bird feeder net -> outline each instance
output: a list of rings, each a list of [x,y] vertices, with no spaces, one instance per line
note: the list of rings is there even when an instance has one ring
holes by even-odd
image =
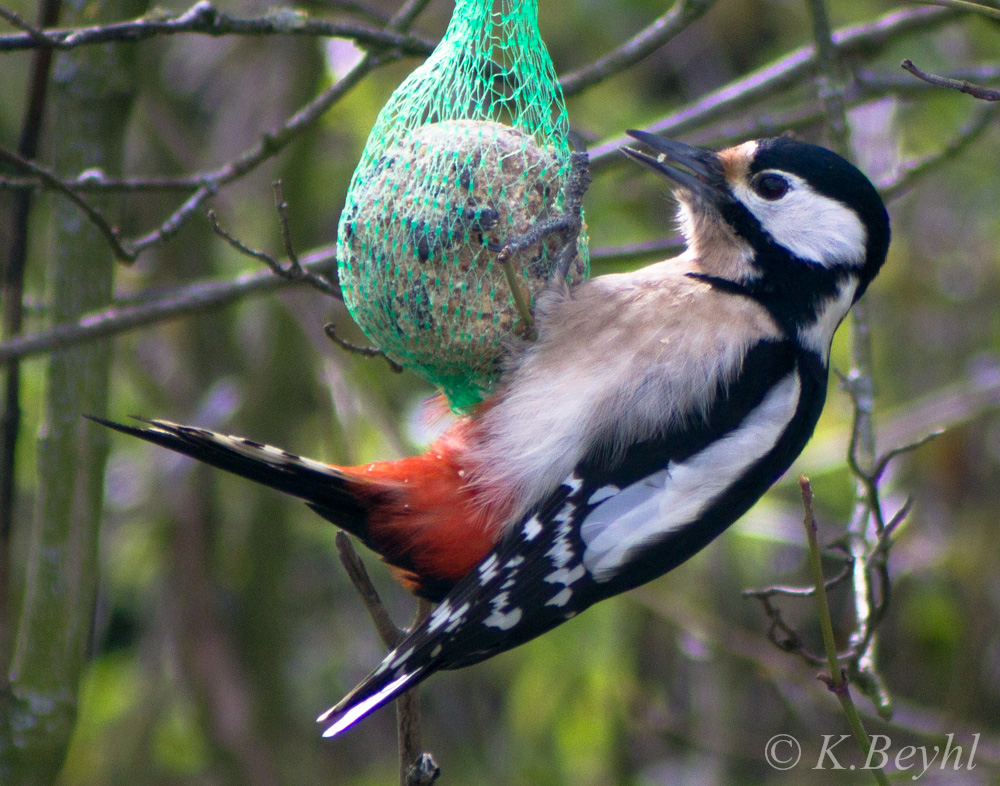
[[[561,255],[570,282],[585,278],[590,262],[578,196],[571,194],[573,162],[564,99],[537,24],[537,0],[458,0],[447,31],[432,55],[397,88],[378,116],[352,180],[338,229],[338,264],[341,287],[350,313],[372,342],[389,357],[440,387],[456,411],[472,406],[489,393],[498,377],[507,341],[531,336],[530,316],[525,314],[551,277]],[[576,225],[538,234],[540,228],[576,216]]]

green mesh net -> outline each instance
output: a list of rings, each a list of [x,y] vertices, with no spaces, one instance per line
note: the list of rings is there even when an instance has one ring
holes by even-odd
[[[391,358],[440,387],[454,409],[464,409],[488,395],[498,375],[506,341],[529,337],[530,325],[525,313],[551,276],[561,253],[570,282],[587,276],[589,263],[585,231],[551,232],[532,237],[531,231],[573,213],[581,220],[579,203],[566,188],[573,181],[566,109],[555,72],[537,27],[537,0],[458,0],[448,29],[434,53],[398,87],[380,113],[351,182],[338,232],[339,277],[347,308],[371,341]]]

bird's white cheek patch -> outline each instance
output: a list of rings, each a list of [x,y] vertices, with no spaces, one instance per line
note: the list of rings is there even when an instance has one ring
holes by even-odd
[[[771,390],[760,404],[748,414],[736,429],[683,462],[670,464],[665,468],[625,488],[592,511],[582,523],[581,536],[586,546],[583,563],[597,581],[606,581],[614,577],[620,567],[644,547],[695,521],[723,492],[737,481],[750,466],[773,448],[794,416],[799,401],[800,387],[798,376],[792,372]]]
[[[839,264],[858,265],[863,264],[866,254],[867,232],[857,213],[839,201],[825,196],[813,190],[805,180],[784,171],[779,175],[789,181],[792,186],[785,197],[772,201],[761,198],[745,183],[732,188],[734,195],[758,220],[763,230],[778,244],[792,252],[798,258],[828,267]]]

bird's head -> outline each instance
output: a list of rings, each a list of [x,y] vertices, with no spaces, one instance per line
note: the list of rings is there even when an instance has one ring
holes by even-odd
[[[676,182],[682,228],[690,249],[707,274],[742,285],[757,286],[765,297],[768,292],[785,299],[810,293],[822,297],[824,291],[848,279],[852,284],[851,303],[859,298],[885,261],[890,236],[888,214],[876,189],[860,170],[828,149],[783,137],[752,141],[716,152],[639,131],[627,132],[656,151],[655,157],[629,147],[623,151]]]

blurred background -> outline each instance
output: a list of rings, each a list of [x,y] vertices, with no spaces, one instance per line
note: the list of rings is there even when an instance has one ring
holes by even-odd
[[[72,723],[44,754],[50,773],[36,781],[72,785],[388,784],[398,781],[395,714],[387,708],[338,740],[323,741],[313,720],[379,661],[384,650],[336,556],[335,528],[295,501],[129,438],[90,433],[97,453],[54,472],[44,463],[56,357],[42,351],[20,363],[20,407],[2,663],[41,667],[16,638],[38,572],[31,545],[47,516],[45,483],[65,486],[72,517],[83,505],[81,474],[104,487],[95,565],[68,546],[59,569],[96,576],[96,614],[84,592],[85,643],[63,686]],[[892,738],[890,757],[906,745],[944,746],[947,733],[967,746],[959,770],[930,767],[920,783],[1000,784],[1000,127],[995,104],[921,83],[898,67],[908,57],[925,69],[995,86],[1000,80],[1000,22],[983,15],[859,0],[829,0],[828,11],[836,29],[926,12],[926,17],[859,45],[842,60],[854,160],[890,192],[894,239],[887,265],[865,298],[874,360],[876,443],[883,452],[945,427],[945,435],[894,462],[880,485],[888,514],[915,500],[891,553],[892,598],[876,647],[877,666],[896,707],[891,723],[878,718],[867,698],[855,696],[869,731]],[[424,745],[444,769],[439,784],[632,785],[863,784],[872,773],[814,767],[826,736],[851,733],[837,702],[806,664],[767,641],[768,617],[743,589],[810,583],[796,476],[811,476],[822,544],[844,535],[856,488],[845,462],[852,403],[832,376],[828,403],[815,437],[796,467],[738,525],[689,563],[647,587],[598,606],[539,640],[465,671],[437,675],[422,687]],[[107,413],[118,420],[135,413],[239,434],[321,460],[349,464],[408,455],[431,439],[423,403],[433,391],[414,376],[338,349],[324,336],[323,323],[334,322],[343,337],[364,344],[341,302],[300,284],[238,293],[230,302],[120,332],[108,357]],[[121,97],[120,117],[97,136],[115,148],[104,175],[174,178],[217,170],[253,148],[350,69],[360,55],[351,41],[304,35],[238,36],[176,35],[134,43],[104,44],[56,56],[37,160],[63,177],[75,177],[87,125],[66,102],[96,72],[97,95]],[[64,274],[52,263],[112,268],[114,307],[126,308],[266,270],[212,235],[206,208],[243,243],[282,256],[282,237],[270,183],[283,180],[294,247],[303,255],[330,248],[353,167],[381,105],[421,58],[408,55],[373,71],[283,149],[206,200],[169,240],[154,244],[129,265],[110,262],[106,241],[74,241],[72,232],[95,232],[63,195],[34,192],[28,226],[21,333],[30,334],[81,318],[52,313]],[[809,141],[829,140],[813,72],[802,72],[754,98],[748,93],[716,115],[695,111],[704,98],[812,43],[810,6],[798,0],[719,0],[678,36],[630,69],[567,98],[571,124],[594,148],[681,111],[696,113],[677,136],[697,143],[724,144],[790,128]],[[674,206],[664,182],[616,154],[599,161],[585,202],[594,275],[641,266],[670,252],[633,248],[674,237]],[[571,73],[613,50],[669,10],[653,0],[540,0],[540,27],[559,74]],[[128,240],[153,232],[195,191],[191,187],[88,193]],[[13,151],[24,126],[35,53],[0,51],[0,147]],[[297,6],[315,17],[381,27],[398,5],[388,0],[307,0]],[[66,5],[61,25],[75,27],[131,19],[148,8],[94,3]],[[784,617],[816,652],[821,650],[814,600],[779,599]],[[374,557],[362,555],[397,622],[411,619],[415,605]],[[0,253],[9,256],[20,170],[6,166],[0,197]],[[783,772],[768,764],[764,749],[775,734],[792,734],[802,745],[802,764]],[[434,0],[413,26],[419,38],[435,42],[446,26],[453,4]],[[831,592],[835,628],[844,646],[855,620],[848,586]],[[234,16],[259,17],[270,9],[257,0],[222,0],[216,7]],[[846,372],[851,365],[847,325],[833,344],[833,365]],[[34,630],[43,642],[71,635],[56,616]],[[854,740],[835,749],[841,766],[863,766]],[[39,12],[30,1],[8,0],[8,7],[32,21]],[[927,155],[936,163],[909,180],[910,164]],[[910,781],[921,765],[895,776]]]

